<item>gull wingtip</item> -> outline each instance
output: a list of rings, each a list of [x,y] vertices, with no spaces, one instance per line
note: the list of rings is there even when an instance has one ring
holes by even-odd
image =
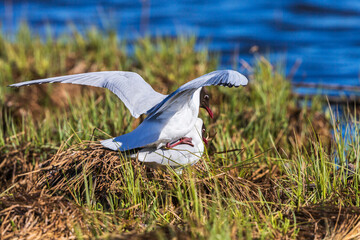
[[[228,69],[229,70],[224,70],[230,74],[230,76],[231,76],[237,80],[234,81],[238,82],[233,86],[237,87],[242,86],[246,86],[248,83],[248,78],[243,74],[236,70]]]
[[[248,83],[248,78],[244,75],[237,71],[232,70],[234,71],[236,75],[238,80],[238,84],[237,87],[240,86],[246,86]]]
[[[242,74],[241,84],[242,86],[246,86],[247,85],[249,81],[247,77],[243,75]]]
[[[6,87],[14,88],[18,87],[18,84],[11,84]]]

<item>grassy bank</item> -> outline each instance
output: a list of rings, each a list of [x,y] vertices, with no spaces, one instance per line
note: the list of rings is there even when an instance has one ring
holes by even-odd
[[[145,37],[133,43],[134,53],[129,55],[125,49],[126,43],[119,40],[114,33],[104,34],[93,30],[84,35],[77,33],[57,39],[48,38],[44,42],[31,34],[28,28],[23,27],[12,42],[0,35],[0,150],[0,232],[3,238],[65,237],[114,239],[137,238],[167,239],[174,237],[181,239],[207,239],[330,238],[349,239],[359,237],[359,221],[360,213],[358,192],[359,178],[359,136],[354,134],[347,145],[344,141],[344,126],[332,121],[331,114],[325,116],[321,102],[316,101],[309,107],[300,103],[292,94],[291,86],[282,73],[261,56],[254,56],[256,63],[251,67],[250,84],[246,88],[232,89],[220,87],[209,87],[215,118],[211,121],[204,111],[200,111],[212,139],[201,161],[196,165],[185,170],[181,177],[174,173],[151,170],[134,160],[124,158],[117,153],[101,149],[95,140],[119,135],[134,129],[140,121],[133,118],[115,95],[106,90],[62,84],[8,89],[6,85],[16,82],[66,74],[107,70],[124,70],[137,72],[158,91],[168,93],[184,83],[217,68],[217,57],[206,50],[195,51],[196,38],[188,37],[150,39]]]

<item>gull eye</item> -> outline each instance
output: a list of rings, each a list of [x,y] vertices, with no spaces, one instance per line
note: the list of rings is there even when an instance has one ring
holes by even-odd
[[[209,95],[205,95],[204,98],[205,100],[209,100]]]

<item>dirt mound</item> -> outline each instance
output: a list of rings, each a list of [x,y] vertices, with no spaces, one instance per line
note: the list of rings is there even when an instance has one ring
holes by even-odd
[[[119,196],[123,196],[123,189],[128,188],[128,183],[138,179],[142,179],[138,185],[144,195],[153,193],[149,186],[156,181],[160,190],[159,197],[164,196],[175,189],[176,185],[173,178],[177,176],[171,174],[166,170],[156,170],[149,168],[142,163],[133,159],[130,159],[120,153],[104,149],[100,144],[90,143],[78,145],[57,154],[47,161],[42,164],[38,173],[38,179],[36,184],[38,189],[46,188],[51,192],[58,194],[72,195],[75,192],[81,193],[82,199],[85,199],[86,190],[90,187],[94,198],[104,203],[109,193]],[[187,181],[195,179],[195,183],[200,192],[210,198],[214,191],[219,187],[223,188],[225,196],[231,196],[240,201],[259,199],[258,193],[258,189],[262,185],[253,183],[245,179],[237,177],[237,173],[233,171],[224,171],[220,169],[216,175],[209,177],[201,176],[206,170],[201,159],[199,163],[191,167],[194,171],[190,174],[197,174],[197,176],[184,174],[181,178]],[[178,202],[175,198],[173,202]]]
[[[39,191],[31,194],[21,194],[20,192],[14,195],[0,197],[0,224],[1,222],[0,233],[3,239],[75,239],[75,228],[83,226],[81,209],[62,197],[58,196],[51,196]]]
[[[97,232],[99,237],[106,239],[162,239],[166,238],[179,239],[190,239],[194,236],[187,225],[182,220],[181,201],[176,194],[180,192],[186,196],[193,191],[190,186],[194,184],[198,197],[203,199],[204,204],[214,201],[214,196],[220,193],[215,189],[221,189],[221,198],[247,203],[251,202],[253,207],[261,212],[264,207],[260,202],[264,199],[269,202],[278,202],[283,196],[277,195],[276,186],[276,178],[281,178],[281,174],[275,165],[270,169],[265,166],[256,169],[252,174],[243,178],[239,177],[239,166],[217,168],[213,166],[211,175],[207,174],[207,166],[202,160],[181,176],[181,181],[176,181],[176,175],[166,171],[150,169],[137,161],[129,159],[117,152],[106,150],[99,144],[92,142],[87,142],[56,153],[49,160],[31,167],[25,165],[24,169],[8,170],[15,173],[14,177],[7,180],[20,183],[18,188],[11,189],[11,195],[0,197],[0,232],[3,239],[11,239],[76,238],[78,233],[83,239],[93,235],[89,231]],[[297,238],[302,239],[326,238],[337,239],[350,239],[360,237],[360,208],[351,207],[341,208],[334,205],[303,207],[295,211],[285,207],[285,205],[274,206],[274,210],[286,213],[287,219],[297,219],[293,222],[298,228]],[[140,193],[138,199],[144,199],[156,191],[157,201],[167,203],[158,205],[158,211],[163,212],[170,212],[179,217],[168,225],[160,225],[149,231],[145,231],[144,224],[146,220],[146,202],[130,203],[131,187],[136,187]],[[126,202],[130,205],[114,208],[117,214],[105,214],[98,211],[90,210],[93,206],[101,206],[105,209],[112,209],[108,196],[114,196],[120,202]],[[109,233],[100,232],[104,223],[91,222],[105,219]],[[17,173],[26,171],[26,168],[32,172],[17,178]],[[116,221],[122,221],[124,228],[117,230]],[[283,236],[282,232],[275,232],[273,236]],[[99,219],[92,214],[104,214]],[[10,152],[7,156],[18,155]]]
[[[0,151],[0,192],[2,192],[16,183],[22,183],[26,177],[26,181],[33,180],[32,175],[28,175],[27,178],[24,174],[33,171],[38,168],[41,161],[41,157],[44,156],[44,152],[48,153],[49,157],[53,155],[57,150],[46,147],[33,149],[33,147],[29,147],[29,143],[22,146],[19,146],[15,149],[7,149],[5,145]]]
[[[338,207],[331,205],[316,205],[318,206],[304,207],[301,208],[295,212],[296,219],[296,223],[299,228],[298,239],[360,239],[360,207]]]
[[[163,239],[184,240],[186,240],[193,239],[190,232],[186,231],[184,231],[174,226],[170,225],[168,226],[160,227],[152,231],[143,233],[140,233],[136,231],[132,231],[125,233],[120,234],[116,233],[104,236],[104,237],[100,239],[112,240],[126,240],[130,239],[135,240],[144,240]]]
[[[123,179],[121,168],[128,164],[134,164],[134,161],[128,160],[116,152],[104,149],[101,144],[93,143],[76,145],[65,151],[62,151],[43,163],[40,167],[39,177],[36,185],[39,188],[47,187],[52,192],[59,194],[68,194],[72,192],[83,192],[86,184],[91,181],[95,184],[94,189],[94,195],[97,199],[101,199],[109,190],[114,189],[114,184],[119,180]]]

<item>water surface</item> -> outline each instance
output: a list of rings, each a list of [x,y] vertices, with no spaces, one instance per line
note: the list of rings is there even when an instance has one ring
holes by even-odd
[[[234,61],[239,64],[239,60],[243,59],[250,62],[254,59],[250,49],[255,45],[259,47],[260,53],[271,53],[272,61],[284,61],[287,74],[295,63],[301,63],[294,76],[293,81],[299,82],[354,85],[359,87],[360,60],[360,1],[345,0],[339,1],[304,0],[300,1],[281,0],[275,1],[233,1],[229,0],[217,1],[212,0],[202,1],[189,0],[181,1],[146,0],[140,1],[108,0],[102,1],[76,0],[30,1],[22,0],[12,1],[8,0],[0,3],[0,21],[2,25],[3,32],[14,33],[22,20],[27,21],[31,28],[44,35],[49,24],[55,35],[69,31],[69,23],[74,23],[79,30],[83,30],[93,26],[106,30],[111,29],[116,30],[121,38],[132,40],[144,34],[174,36],[180,33],[195,34],[201,39],[207,41],[211,50],[221,52],[222,57],[221,62],[223,68],[233,66]],[[335,89],[327,94],[340,94]],[[299,92],[306,91],[310,92],[315,90],[298,89]]]

